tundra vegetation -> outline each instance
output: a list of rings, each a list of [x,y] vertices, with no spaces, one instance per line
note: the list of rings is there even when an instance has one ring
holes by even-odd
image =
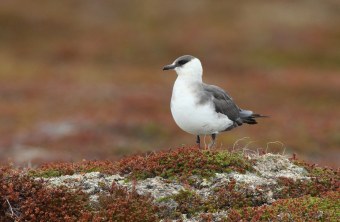
[[[229,151],[221,149],[201,150],[194,147],[184,147],[176,149],[126,157],[118,161],[85,161],[74,163],[49,163],[34,169],[17,169],[9,165],[0,166],[0,221],[169,221],[173,220],[184,221],[338,221],[340,211],[339,170],[321,167],[298,160],[295,156],[290,158],[277,154],[266,153],[260,154],[252,154],[239,151]]]

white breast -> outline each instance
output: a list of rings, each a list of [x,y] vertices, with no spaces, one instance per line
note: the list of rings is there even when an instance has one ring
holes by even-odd
[[[179,76],[176,80],[174,85],[173,90],[171,101],[171,111],[174,119],[177,125],[183,130],[189,133],[196,135],[207,134],[211,134],[220,132],[224,130],[233,124],[231,120],[226,116],[220,113],[216,113],[213,103],[209,102],[204,104],[199,104],[199,90],[204,90],[200,86],[201,82],[189,82]]]

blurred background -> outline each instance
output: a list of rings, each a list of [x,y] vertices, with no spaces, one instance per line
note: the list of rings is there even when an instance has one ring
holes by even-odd
[[[115,159],[131,154],[166,149],[195,144],[195,137],[180,130],[173,121],[170,110],[170,97],[176,76],[175,72],[163,72],[161,68],[182,54],[192,54],[203,62],[205,82],[223,87],[234,99],[239,106],[264,114],[271,115],[270,119],[261,119],[258,125],[246,125],[218,136],[217,147],[246,147],[255,150],[260,149],[274,152],[297,153],[300,158],[323,165],[340,166],[340,6],[339,0],[263,1],[248,0],[239,2],[190,0],[184,1],[96,1],[86,0],[32,1],[2,0],[0,4],[0,162],[10,161],[24,165],[58,160],[69,161],[100,159]]]

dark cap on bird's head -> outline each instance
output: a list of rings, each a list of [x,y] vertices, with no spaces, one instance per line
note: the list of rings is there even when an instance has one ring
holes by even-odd
[[[194,57],[190,55],[185,55],[181,56],[175,60],[172,64],[164,66],[163,69],[164,70],[171,70],[176,68],[177,67],[181,67],[190,61],[195,58],[196,57]]]

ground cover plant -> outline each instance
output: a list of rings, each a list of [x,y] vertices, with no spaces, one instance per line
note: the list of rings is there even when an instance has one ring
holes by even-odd
[[[11,166],[0,166],[0,221],[61,221],[157,221],[161,220],[212,221],[266,221],[270,220],[279,221],[336,221],[339,216],[339,171],[331,168],[324,168],[303,162],[295,158],[288,159],[280,155],[264,154],[257,157],[250,157],[239,151],[230,152],[226,150],[203,150],[193,147],[184,147],[170,150],[127,157],[115,162],[105,161],[86,161],[75,163],[50,163],[34,169],[16,169]],[[276,163],[263,171],[260,167],[271,164],[267,160]],[[267,176],[274,172],[275,176]]]
[[[199,175],[203,177],[208,177],[215,173],[222,172],[228,172],[235,171],[239,172],[252,171],[251,160],[247,159],[239,152],[235,152],[233,153],[226,150],[201,150],[196,147],[185,147],[167,151],[161,151],[144,155],[136,155],[124,158],[121,160],[116,162],[104,161],[85,161],[78,163],[70,163],[48,164],[43,165],[37,169],[30,172],[32,175],[44,177],[48,177],[66,175],[71,175],[75,173],[97,171],[105,173],[111,173],[132,174],[128,177],[132,179],[145,179],[151,177],[160,176],[167,179],[177,178],[181,179],[185,179],[192,175]]]
[[[228,217],[225,221],[238,221],[242,220],[249,221],[266,221],[270,220],[279,221],[338,221],[340,214],[340,195],[339,191],[332,191],[330,192],[323,193],[318,197],[312,197],[308,195],[303,197],[298,198],[286,199],[280,200],[276,202],[269,206],[268,205],[259,207],[251,208],[244,208],[240,210],[236,210],[234,209],[230,211]]]

